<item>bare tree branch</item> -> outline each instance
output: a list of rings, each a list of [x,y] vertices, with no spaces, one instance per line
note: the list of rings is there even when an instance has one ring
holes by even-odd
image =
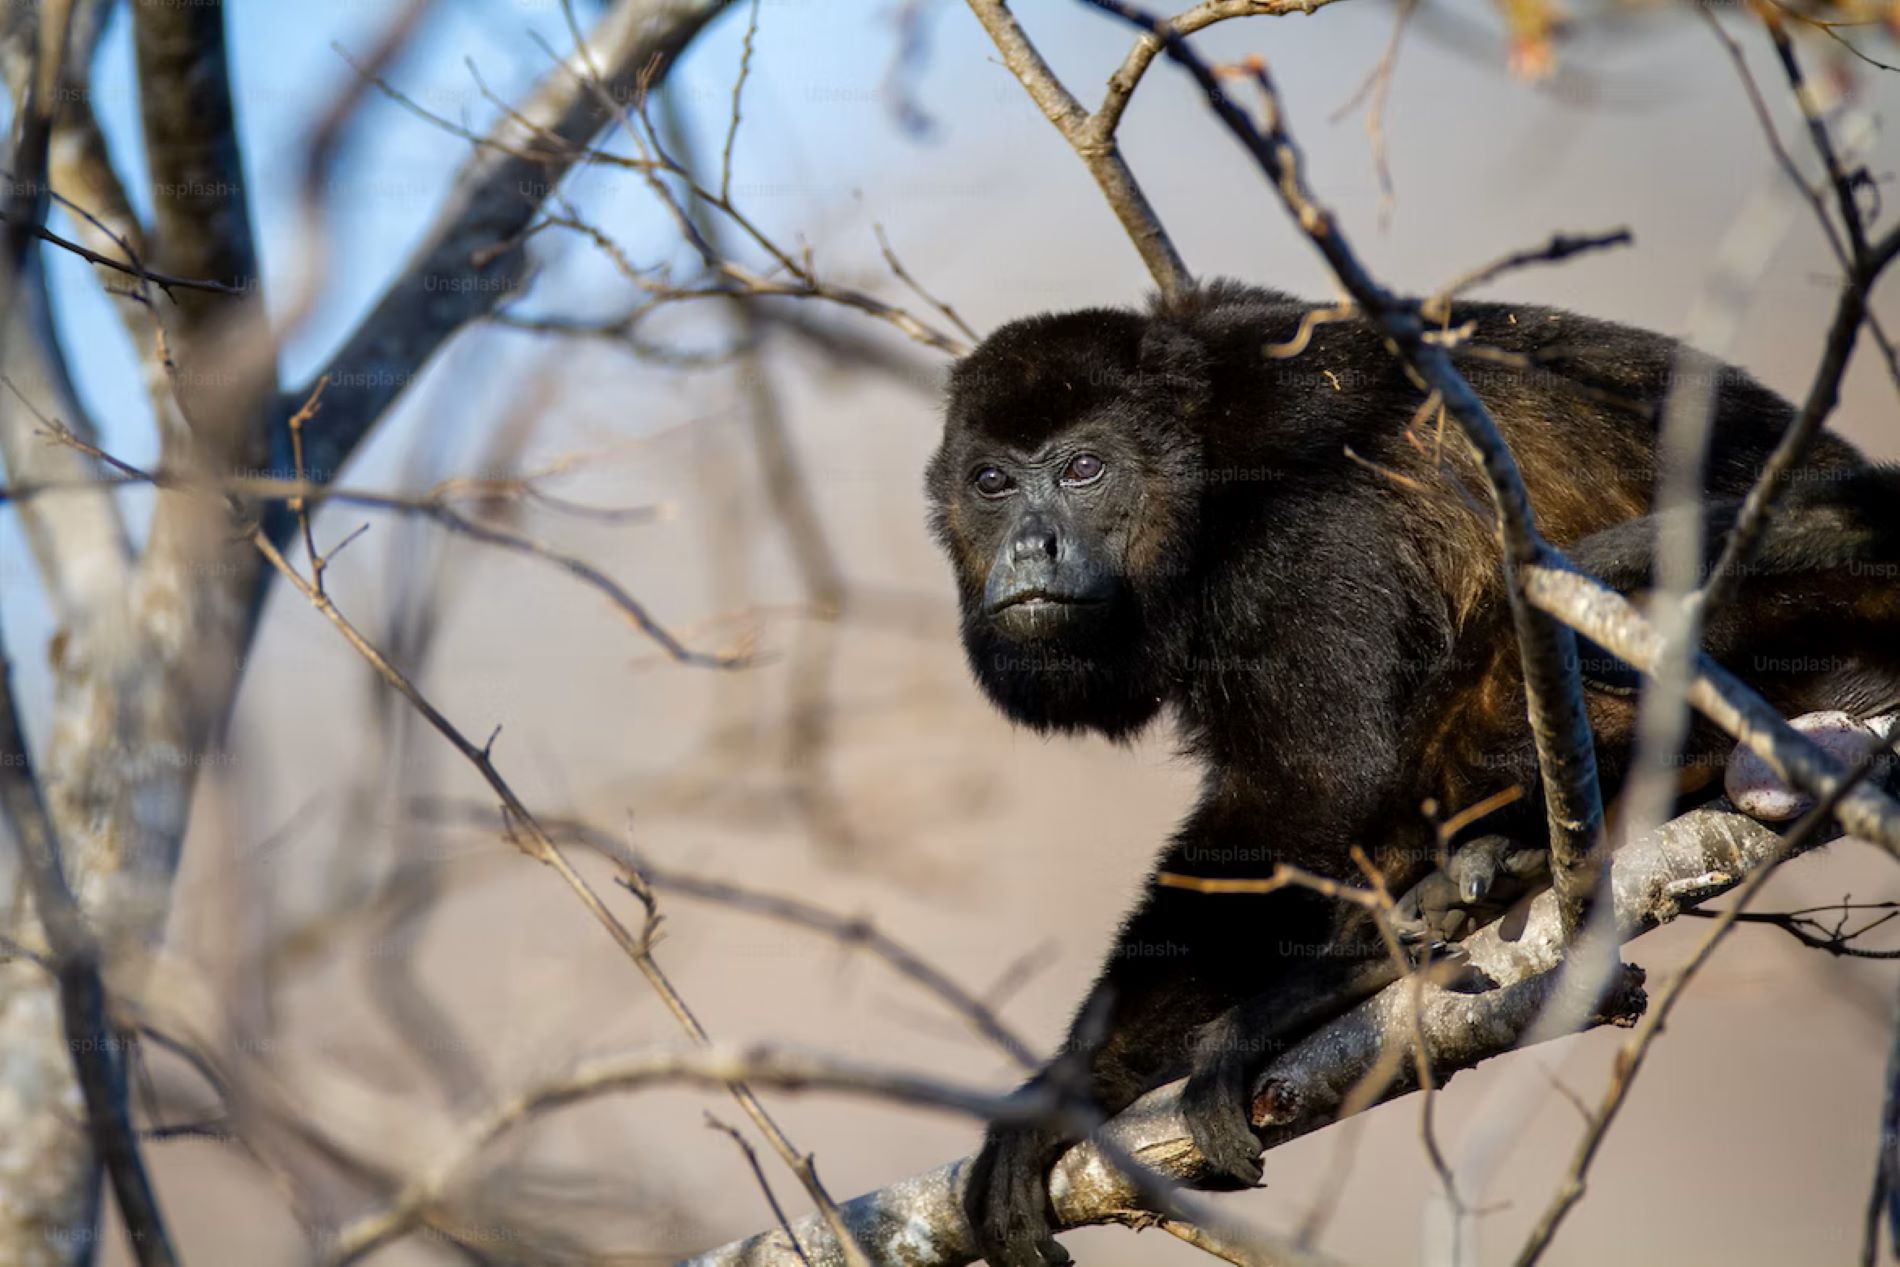
[[[1737,923],[1778,928],[1805,947],[1820,950],[1834,957],[1900,960],[1900,949],[1879,949],[1855,944],[1862,938],[1900,919],[1900,903],[1886,902],[1859,903],[1844,899],[1839,903],[1778,912],[1741,912],[1734,917]],[[1847,927],[1848,921],[1856,914],[1866,914],[1866,921],[1855,928]],[[1721,916],[1723,912],[1698,911],[1684,913],[1711,919]],[[1833,916],[1832,927],[1817,917],[1825,914]]]
[[[306,470],[318,481],[333,479],[364,436],[454,331],[487,313],[527,281],[529,264],[524,238],[542,201],[585,155],[585,146],[613,117],[570,67],[551,71],[516,117],[504,117],[491,134],[497,143],[472,152],[431,231],[367,317],[319,374],[331,378],[322,422],[306,435]],[[621,0],[606,13],[588,39],[589,53],[614,101],[632,100],[643,73],[653,82],[729,0]],[[302,400],[307,388],[279,406],[286,417]],[[548,145],[543,135],[564,144]]]
[[[1849,361],[1862,328],[1872,320],[1867,298],[1877,278],[1900,252],[1900,227],[1871,244],[1858,206],[1855,181],[1843,171],[1827,127],[1815,113],[1793,49],[1784,30],[1771,20],[1768,25],[1794,97],[1802,110],[1817,152],[1821,155],[1837,195],[1837,208],[1849,234],[1845,250],[1835,243],[1847,273],[1819,364],[1799,413],[1781,439],[1748,497],[1698,600],[1703,617],[1733,598],[1777,501],[1811,443],[1834,410]],[[1823,228],[1835,240],[1823,207],[1814,203]]]
[[[247,178],[237,138],[221,2],[181,5],[166,0],[134,0],[133,26],[147,164],[153,188],[153,262],[170,274],[211,279],[235,289],[236,296],[182,289],[175,298],[178,324],[172,339],[175,360],[184,372],[173,384],[194,433],[198,460],[209,465],[262,466],[269,438],[248,409],[230,407],[233,400],[262,401],[275,382],[275,366],[238,367],[222,356],[224,329],[263,318],[258,263],[251,227]],[[233,373],[269,379],[269,384],[222,381]],[[183,437],[165,436],[168,449],[183,445]]]
[[[229,756],[220,747],[253,619],[258,563],[224,499],[161,489],[142,555],[120,591],[65,628],[54,663],[54,698],[39,769],[58,772],[41,786],[70,888],[79,898],[108,971],[135,972],[162,927],[198,775]],[[143,0],[133,18],[158,227],[155,259],[185,273],[249,283],[256,275],[226,73],[222,6]],[[23,976],[18,964],[0,966],[0,1044],[35,1073],[0,1102],[0,1136],[32,1142],[6,1152],[0,1190],[19,1197],[0,1212],[0,1257],[36,1265],[88,1262],[94,1247],[96,1168],[87,1139],[66,1110],[71,1085],[66,1052],[51,1017],[51,983]],[[175,316],[182,368],[171,360],[172,332],[155,329],[150,361],[169,377],[165,401],[177,395],[189,420],[160,403],[160,450],[168,469],[211,480],[256,463],[265,451],[264,404],[274,393],[276,344],[254,288],[239,297],[183,291]]]
[[[122,261],[65,238],[41,225],[28,226],[34,237],[77,256],[87,262],[116,273],[149,282],[163,290],[177,289],[198,290],[223,295],[242,295],[246,288],[240,285],[213,280],[183,277],[145,268],[132,261]]]
[[[37,433],[36,411],[55,413],[74,420],[75,427],[89,429],[53,326],[44,270],[33,250],[11,289],[4,330],[4,361],[0,363],[0,455],[9,481],[29,485],[63,485],[81,490],[74,495],[23,509],[20,520],[55,616],[67,627],[85,624],[95,608],[122,603],[131,568],[131,547],[116,503],[100,486],[98,468],[77,451],[51,443]]]
[[[1165,293],[1179,292],[1192,284],[1192,277],[1122,155],[1114,135],[1120,108],[1092,117],[1064,87],[1030,41],[1003,0],[968,0],[969,6],[995,44],[1007,68],[1022,83],[1039,109],[1078,153],[1129,236],[1159,288]],[[1128,83],[1130,92],[1140,73],[1137,69]]]
[[[344,1267],[392,1241],[414,1226],[424,1209],[441,1198],[458,1175],[490,1144],[546,1111],[606,1094],[629,1092],[660,1083],[681,1083],[708,1088],[755,1085],[786,1091],[846,1091],[909,1104],[941,1108],[990,1119],[1023,1120],[1050,1112],[1052,1105],[1042,1099],[964,1089],[910,1073],[767,1049],[737,1050],[706,1045],[690,1051],[642,1053],[591,1060],[570,1073],[512,1095],[469,1123],[429,1172],[410,1182],[389,1206],[342,1229],[330,1243],[322,1261],[329,1267]],[[836,1261],[836,1240],[827,1240],[828,1261]],[[808,1235],[829,1238],[821,1221]]]
[[[144,470],[121,461],[48,418],[44,432],[49,440],[64,444],[114,469],[115,475],[106,479],[0,485],[0,504],[32,502],[99,489],[143,485],[219,503],[228,497],[297,504],[336,503],[419,517],[476,542],[540,560],[561,569],[606,598],[626,620],[677,663],[729,670],[750,664],[753,657],[741,652],[703,652],[690,648],[618,582],[590,562],[533,537],[490,524],[462,510],[459,503],[535,497],[531,482],[520,480],[446,480],[416,496],[373,492],[305,480],[239,476],[216,479]],[[309,547],[314,569],[313,586],[332,557],[348,543],[349,538],[325,554]],[[616,517],[618,512],[571,506],[543,497],[542,502],[577,513]]]
[[[1192,35],[1217,23],[1248,16],[1267,16],[1310,15],[1336,0],[1201,0],[1168,20],[1168,24],[1177,37]],[[1094,116],[1094,126],[1105,136],[1116,131],[1134,92],[1164,45],[1163,39],[1151,32],[1140,37],[1109,80],[1101,103]]]

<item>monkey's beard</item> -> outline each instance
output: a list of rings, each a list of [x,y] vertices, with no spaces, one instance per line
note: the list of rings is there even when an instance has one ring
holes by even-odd
[[[1131,738],[1155,717],[1171,690],[1166,655],[1159,653],[1132,598],[1080,612],[1040,611],[1027,619],[1020,611],[1006,622],[972,602],[964,605],[961,639],[974,675],[987,696],[1013,720],[1042,732],[1093,730],[1118,741]]]

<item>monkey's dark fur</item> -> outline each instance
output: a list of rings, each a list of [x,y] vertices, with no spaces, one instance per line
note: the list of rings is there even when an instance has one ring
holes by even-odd
[[[1156,871],[1204,877],[1266,877],[1280,861],[1357,883],[1352,847],[1364,846],[1396,893],[1431,871],[1437,841],[1427,802],[1450,814],[1515,783],[1530,794],[1470,830],[1544,845],[1543,816],[1487,494],[1454,424],[1418,414],[1424,395],[1363,323],[1320,323],[1298,355],[1275,357],[1314,306],[1271,291],[1220,282],[1141,312],[1105,308],[1031,317],[1004,326],[957,366],[950,383],[944,439],[927,472],[933,530],[956,566],[965,647],[979,685],[1010,718],[1040,730],[1132,736],[1166,708],[1205,774],[1198,804],[1161,853]],[[1343,907],[1297,887],[1255,896],[1211,895],[1151,881],[1123,928],[1066,1048],[1103,1111],[1113,1114],[1154,1083],[1188,1072],[1187,1108],[1197,1143],[1222,1179],[1246,1186],[1261,1176],[1247,1099],[1269,1052],[1259,1035],[1307,1023],[1389,962],[1378,940]],[[1592,571],[1626,590],[1648,583],[1656,428],[1678,346],[1654,333],[1532,306],[1473,303],[1457,308],[1451,325],[1476,324],[1460,362],[1514,449],[1544,534]],[[1813,446],[1736,601],[1706,631],[1704,646],[1788,714],[1828,706],[1870,715],[1900,701],[1900,471],[1869,466],[1847,443],[1824,435]],[[979,1242],[997,1267],[1063,1261],[1050,1232],[1045,1173],[1069,1141],[1050,1128],[995,1128],[970,1176],[967,1204]],[[1706,475],[1712,550],[1792,415],[1789,404],[1737,369],[1716,368],[1714,444]],[[1627,689],[1588,692],[1605,797],[1615,794],[1628,761],[1635,702]],[[1683,769],[1713,769],[1726,741],[1698,724]],[[1623,666],[1586,662],[1586,677],[1613,688]]]

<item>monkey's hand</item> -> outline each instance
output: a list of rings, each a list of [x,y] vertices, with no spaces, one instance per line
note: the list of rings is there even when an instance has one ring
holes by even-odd
[[[1549,882],[1549,851],[1498,834],[1472,839],[1452,853],[1444,867],[1427,876],[1400,898],[1393,917],[1400,935],[1408,940],[1456,942],[1496,919]]]
[[[1048,1126],[992,1126],[979,1153],[969,1168],[963,1195],[965,1215],[982,1257],[993,1267],[1063,1267],[1073,1259],[1053,1237],[1054,1214],[1048,1195],[1048,1171],[1071,1142]]]
[[[1323,1025],[1397,981],[1407,971],[1424,971],[1431,982],[1456,990],[1486,989],[1492,983],[1469,967],[1459,949],[1436,941],[1412,948],[1409,960],[1402,965],[1383,953],[1357,962],[1337,964],[1332,971],[1307,971],[1279,981],[1274,987],[1228,1010],[1199,1029],[1181,1102],[1183,1115],[1206,1166],[1195,1186],[1210,1188],[1249,1188],[1260,1184],[1262,1145],[1250,1120],[1257,1077],[1272,1059]]]
[[[1201,1027],[1196,1040],[1190,1071],[1181,1099],[1181,1111],[1206,1167],[1196,1186],[1214,1189],[1244,1189],[1259,1186],[1264,1172],[1261,1160],[1263,1144],[1253,1131],[1250,1118],[1251,1086],[1254,1072],[1264,1064],[1272,1038],[1262,1036],[1253,1016],[1260,1004],[1252,1003],[1231,1009]]]

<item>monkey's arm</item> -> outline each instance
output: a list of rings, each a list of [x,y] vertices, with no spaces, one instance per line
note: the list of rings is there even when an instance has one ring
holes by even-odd
[[[1223,628],[1222,656],[1194,681],[1210,703],[1183,706],[1191,743],[1209,759],[1203,796],[1160,860],[1046,1078],[1066,1079],[1111,1115],[1168,1074],[1191,1073],[1187,1112],[1200,1149],[1230,1186],[1257,1182],[1259,1145],[1248,1122],[1248,1083],[1282,1039],[1288,1042],[1388,981],[1399,972],[1374,930],[1349,918],[1353,912],[1307,888],[1289,887],[1266,894],[1211,893],[1161,882],[1164,876],[1263,879],[1282,861],[1350,883],[1360,882],[1349,852],[1375,824],[1387,831],[1407,778],[1404,741],[1407,693],[1417,677],[1416,648],[1444,643],[1423,633],[1381,560],[1352,540],[1336,551],[1308,540],[1279,543],[1300,561],[1250,559],[1269,576],[1229,568],[1237,592],[1250,593],[1257,622]],[[1019,1267],[1066,1261],[1051,1236],[1045,1184],[1049,1167],[1071,1139],[1051,1126],[992,1129],[975,1166],[966,1198],[971,1224],[993,1265]],[[1281,594],[1300,601],[1299,611],[1259,609]]]
[[[1307,889],[1289,888],[1262,895],[1205,893],[1151,880],[1142,901],[1125,923],[1055,1062],[1034,1080],[1085,1094],[1105,1116],[1112,1116],[1151,1086],[1186,1071],[1193,1074],[1184,1106],[1199,1149],[1210,1165],[1205,1186],[1245,1187],[1259,1182],[1259,1144],[1248,1122],[1251,1076],[1276,1052],[1398,977],[1399,970],[1371,932],[1344,927],[1336,904]],[[971,1225],[991,1264],[1014,1267],[1067,1262],[1069,1257],[1053,1239],[1046,1184],[1049,1169],[1075,1137],[1052,1125],[992,1128],[972,1170],[965,1198]],[[1257,877],[1271,874],[1275,861],[1262,842],[1262,805],[1209,796],[1184,825],[1156,873]]]

